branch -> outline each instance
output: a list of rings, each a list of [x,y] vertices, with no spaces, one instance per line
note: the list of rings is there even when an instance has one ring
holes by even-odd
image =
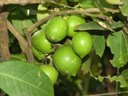
[[[2,61],[6,61],[10,59],[10,55],[9,46],[9,39],[7,27],[7,21],[6,23],[7,20],[8,12],[1,12],[0,15],[0,53]]]
[[[100,9],[96,8],[91,8],[89,9],[81,9],[71,10],[67,10],[61,11],[63,10],[59,11],[56,12],[54,11],[49,15],[51,16],[47,16],[47,17],[42,19],[38,21],[33,25],[29,28],[27,32],[28,32],[32,33],[33,30],[39,26],[44,23],[51,18],[55,16],[62,15],[75,14],[79,14],[87,16],[93,16],[95,15],[93,13],[99,13],[96,15],[95,16],[96,17],[101,18],[108,21],[112,21],[110,20],[112,19],[102,14]],[[114,9],[104,8],[105,12],[118,13],[119,11],[120,10]]]
[[[7,21],[7,24],[8,28],[12,34],[16,37],[18,41],[21,46],[22,51],[26,54],[28,62],[30,63],[34,63],[34,60],[33,55],[31,49],[31,47],[30,49],[26,40],[24,38],[14,27],[10,22],[11,21]]]
[[[13,4],[18,4],[22,5],[31,4],[43,3],[49,0],[0,0],[0,5],[4,5]]]
[[[120,92],[117,92],[117,93],[116,95],[116,92],[107,93],[96,94],[92,95],[85,95],[88,96],[115,96],[118,94],[119,95],[128,94],[128,91],[124,91]]]

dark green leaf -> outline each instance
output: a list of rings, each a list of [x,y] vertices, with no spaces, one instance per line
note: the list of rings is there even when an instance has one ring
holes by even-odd
[[[113,22],[110,24],[106,22],[98,22],[92,21],[90,22],[89,22],[76,26],[75,30],[110,30],[110,27],[112,29],[116,29],[124,26],[124,24],[123,23],[119,21],[117,22]]]
[[[83,62],[81,69],[84,75],[85,74],[86,74],[90,71],[91,59],[89,58]]]
[[[105,46],[105,39],[103,35],[94,35],[93,38],[93,48],[95,49],[97,56],[98,54],[101,58],[104,52]]]
[[[93,53],[92,51],[90,58],[91,56],[91,64],[90,69],[92,70],[90,70],[93,75],[95,76],[99,76],[102,72],[103,71],[102,68],[102,63],[100,58],[95,52],[94,50]]]
[[[19,61],[8,61],[10,62],[5,62],[1,64],[0,65],[0,88],[10,96],[54,96],[53,91],[53,86],[49,78],[41,71],[34,65]]]
[[[107,42],[107,46],[110,47],[111,51],[112,52],[114,56],[112,60],[111,61],[112,65],[115,67],[120,68],[124,66],[124,64],[125,66],[128,60],[128,41],[126,36],[128,36],[126,34],[121,31],[120,32],[116,32],[111,34],[111,35],[108,36]]]

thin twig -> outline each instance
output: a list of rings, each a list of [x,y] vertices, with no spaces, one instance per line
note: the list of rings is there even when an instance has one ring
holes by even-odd
[[[47,17],[42,19],[38,21],[33,25],[29,28],[27,32],[33,33],[32,32],[32,31],[43,23],[44,23],[52,17],[59,15],[63,15],[74,14],[81,14],[87,16],[93,16],[95,15],[91,13],[101,13],[101,11],[97,8],[91,8],[89,9],[81,9],[71,10],[67,10],[56,12],[52,12],[49,17],[48,15]],[[120,11],[116,9],[114,10],[115,9],[104,8],[104,9],[106,12],[117,13]],[[97,14],[96,17],[104,19],[108,21],[110,21],[111,18],[109,18],[101,14]]]
[[[28,62],[31,63],[35,62],[34,61],[33,58],[33,54],[31,52],[31,47],[30,49],[26,40],[24,38],[15,28],[10,22],[10,21],[7,20],[7,24],[8,28],[12,34],[16,37],[18,41],[21,46],[22,51],[26,54]]]
[[[27,4],[33,4],[42,3],[47,1],[49,0],[0,0],[0,5],[14,4],[26,5]]]
[[[85,96],[107,96],[119,94],[118,95],[124,94],[128,94],[128,91],[121,91],[123,92],[119,92],[115,93],[117,92],[105,93],[100,94],[88,95],[82,95]]]

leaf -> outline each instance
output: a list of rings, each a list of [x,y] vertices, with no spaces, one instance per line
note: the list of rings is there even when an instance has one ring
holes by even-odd
[[[48,16],[49,16],[48,9],[47,7],[41,4],[39,4],[37,10],[37,15],[36,16],[38,21]]]
[[[18,31],[21,35],[25,36],[25,33],[28,28],[33,25],[33,21],[32,23],[31,19],[26,19],[22,20],[18,19],[14,19],[13,21],[12,19],[12,22],[14,26]]]
[[[17,60],[26,62],[27,61],[25,55],[26,54],[11,54],[11,60]]]
[[[126,34],[121,31],[117,32],[115,32],[108,36],[107,41],[107,46],[111,48],[110,49],[114,56],[112,60],[111,61],[112,65],[115,67],[120,68],[124,66],[128,61],[128,41],[126,36],[128,36]]]
[[[91,60],[91,58],[89,58],[83,62],[81,69],[83,73],[83,74],[87,74],[90,70]]]
[[[90,69],[92,70],[90,70],[93,75],[95,76],[99,76],[102,72],[103,70],[102,69],[102,65],[101,58],[97,55],[96,54],[94,51],[91,55],[91,64]]]
[[[94,35],[93,38],[93,47],[95,50],[96,54],[100,56],[101,58],[103,54],[105,49],[105,39],[103,35]]]
[[[75,27],[75,30],[82,30],[80,31],[85,30],[110,30],[110,28],[113,29],[115,29],[123,27],[124,25],[121,21],[115,22],[113,22],[110,24],[106,22],[101,22],[92,21],[82,24],[79,25]],[[102,23],[102,24],[101,25],[101,23]],[[103,27],[103,25],[104,25],[104,26]]]
[[[128,3],[128,0],[122,0],[124,4],[121,6],[120,5],[120,9],[122,13],[124,16],[128,16],[128,5],[127,7]]]
[[[10,96],[54,96],[53,91],[53,86],[49,78],[40,70],[34,65],[19,61],[8,61],[10,62],[5,62],[0,64],[0,88]]]
[[[32,16],[27,16],[25,12],[22,11],[24,10],[28,10],[26,8],[29,6],[25,6],[23,7],[19,5],[17,5],[15,10],[14,11],[10,13],[9,18],[12,23],[17,30],[21,35],[25,36],[27,34],[25,34],[28,28],[34,24],[34,23],[33,20],[34,22],[34,17]],[[28,5],[32,8],[34,8],[34,6],[32,6]]]
[[[79,5],[80,5],[81,8],[85,8],[85,9],[94,7],[93,0],[82,0]]]
[[[121,73],[122,76],[127,80],[128,80],[128,70],[123,70]]]
[[[118,75],[120,76],[116,76],[110,77],[109,75],[108,79],[112,82],[115,81],[120,83],[120,87],[123,88],[128,87],[128,84],[122,75]]]
[[[99,75],[97,78],[100,82],[103,82],[104,78],[105,80],[104,76]]]
[[[106,76],[103,76],[99,75],[96,79],[100,81],[101,82],[103,82],[104,79],[108,79],[110,82],[116,81],[114,82],[119,82],[120,83],[120,87],[123,88],[127,88],[128,87],[128,83],[126,79],[125,81],[125,79],[122,75],[116,76],[112,76],[112,77],[109,75],[105,77]]]
[[[122,5],[123,4],[122,0],[107,0],[105,1],[111,4],[118,5]]]

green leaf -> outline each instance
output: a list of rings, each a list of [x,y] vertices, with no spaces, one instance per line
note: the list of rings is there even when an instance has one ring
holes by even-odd
[[[111,77],[109,75],[108,78],[111,82],[115,81],[120,83],[120,87],[123,88],[128,87],[128,84],[125,79],[122,75],[118,75],[120,76],[115,76]]]
[[[93,47],[95,50],[96,54],[100,56],[101,58],[103,54],[105,49],[105,39],[103,35],[94,35],[93,38]]]
[[[120,9],[122,13],[124,16],[128,16],[128,0],[123,0],[123,4],[124,3],[121,7],[120,5]]]
[[[37,11],[37,15],[36,16],[38,21],[48,16],[49,16],[48,9],[47,7],[41,4],[39,4],[38,7]]]
[[[92,51],[90,58],[91,56],[91,66],[90,67],[91,71],[90,69],[91,74],[95,76],[99,76],[101,74],[103,70],[102,69],[102,65],[101,58],[97,55],[96,54],[94,50],[93,53]]]
[[[107,41],[107,46],[110,47],[111,51],[114,56],[112,60],[111,61],[112,65],[115,67],[120,68],[124,66],[128,61],[128,42],[127,38],[128,38],[126,34],[124,32],[120,31],[119,32],[115,32],[108,36]]]
[[[85,9],[94,7],[93,0],[82,0],[79,5],[80,5],[81,8],[85,8]]]
[[[122,0],[107,0],[105,1],[111,4],[118,5],[122,5],[123,4]]]
[[[54,96],[53,91],[53,86],[49,78],[40,70],[34,65],[19,61],[8,61],[10,62],[5,62],[1,64],[0,65],[0,88],[10,96]]]
[[[97,78],[100,82],[103,82],[104,78],[105,80],[104,76],[99,75]]]
[[[21,35],[25,36],[25,32],[26,32],[28,28],[34,24],[31,20],[32,19],[25,19],[21,20],[19,19],[16,19],[12,20],[12,22],[14,26],[18,31]]]
[[[17,60],[26,62],[27,61],[26,58],[25,54],[11,54],[11,60]]]
[[[120,21],[116,22],[112,22],[110,25],[108,22],[100,22],[93,21],[89,22],[79,25],[75,27],[75,30],[82,30],[80,31],[85,30],[108,30],[120,28],[124,26],[124,24]]]
[[[81,68],[81,69],[83,73],[83,74],[87,74],[90,70],[91,60],[91,58],[89,58],[83,62]]]
[[[128,70],[123,70],[121,73],[122,76],[127,80],[128,80]]]

